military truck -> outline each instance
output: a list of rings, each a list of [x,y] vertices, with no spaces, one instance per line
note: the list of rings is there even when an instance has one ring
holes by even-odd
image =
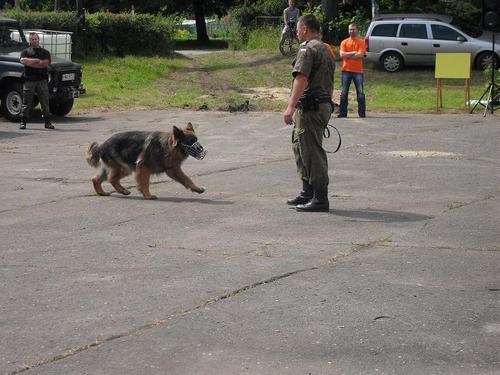
[[[20,54],[28,45],[25,34],[20,26],[19,22],[13,19],[0,17],[0,99],[1,105],[0,110],[5,117],[12,121],[19,121],[21,116],[23,75],[24,67],[20,62]],[[74,104],[74,100],[86,91],[81,83],[82,77],[82,70],[79,64],[66,60],[68,59],[67,47],[62,59],[52,52],[51,63],[48,68],[49,76],[50,109],[52,114],[58,116],[64,116],[70,112]],[[41,30],[32,30],[40,34],[41,46],[51,51],[44,44],[45,36],[57,39],[57,32]],[[69,47],[72,45],[69,39]],[[35,96],[35,105],[37,101]]]

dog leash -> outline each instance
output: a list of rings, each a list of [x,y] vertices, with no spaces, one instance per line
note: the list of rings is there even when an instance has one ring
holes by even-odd
[[[336,151],[331,151],[325,150],[326,153],[330,153],[332,154],[338,152],[341,146],[342,142],[341,134],[340,133],[338,129],[334,126],[330,124],[326,124],[328,125],[324,128],[323,134],[324,138],[330,138],[331,134],[329,127],[333,128],[336,132],[338,136],[339,140],[338,144],[335,150]],[[291,125],[294,127],[295,127],[295,122],[294,119]]]
[[[338,136],[339,140],[337,147],[334,152],[326,150],[324,151],[327,153],[335,153],[340,149],[342,141],[341,135],[338,129],[334,126],[330,124],[326,124],[328,125],[325,127],[323,132],[324,138],[330,138],[331,133],[329,127],[333,128],[336,132]]]

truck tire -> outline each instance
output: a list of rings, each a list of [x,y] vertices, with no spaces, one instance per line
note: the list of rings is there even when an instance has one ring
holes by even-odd
[[[17,82],[9,85],[2,95],[1,100],[1,110],[5,117],[11,121],[19,121],[21,117],[22,101],[22,84]]]
[[[50,109],[51,113],[57,116],[64,116],[70,112],[72,108],[74,103],[74,99],[70,99],[70,100],[62,102],[50,102]]]

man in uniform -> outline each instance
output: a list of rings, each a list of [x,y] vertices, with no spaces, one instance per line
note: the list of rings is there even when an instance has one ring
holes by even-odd
[[[303,184],[303,189],[296,198],[288,200],[287,204],[296,206],[296,211],[307,212],[329,212],[328,187],[329,182],[328,171],[328,162],[326,153],[322,146],[324,129],[327,127],[333,108],[331,99],[333,90],[334,61],[331,54],[321,40],[320,24],[314,15],[307,15],[299,18],[297,27],[299,39],[301,43],[292,69],[293,80],[292,91],[289,98],[287,108],[283,114],[285,123],[294,126],[292,141],[292,147],[295,157],[298,172]]]
[[[24,65],[25,71],[24,75],[23,94],[22,117],[20,129],[26,129],[26,124],[33,106],[33,98],[35,93],[40,101],[46,129],[54,129],[50,119],[48,80],[48,66],[51,61],[50,52],[45,49],[40,47],[39,42],[39,37],[37,33],[30,33],[29,36],[30,47],[22,51],[20,61]]]

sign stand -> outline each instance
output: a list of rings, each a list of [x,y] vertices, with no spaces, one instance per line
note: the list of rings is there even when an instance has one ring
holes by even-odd
[[[442,84],[442,79],[464,79],[465,81],[463,88],[465,93],[465,98],[464,103],[466,112],[470,110],[470,96],[471,60],[471,53],[437,53],[436,56],[435,75],[436,81],[436,111],[439,112],[443,105],[442,96],[442,88],[457,88],[457,86],[446,86]]]

